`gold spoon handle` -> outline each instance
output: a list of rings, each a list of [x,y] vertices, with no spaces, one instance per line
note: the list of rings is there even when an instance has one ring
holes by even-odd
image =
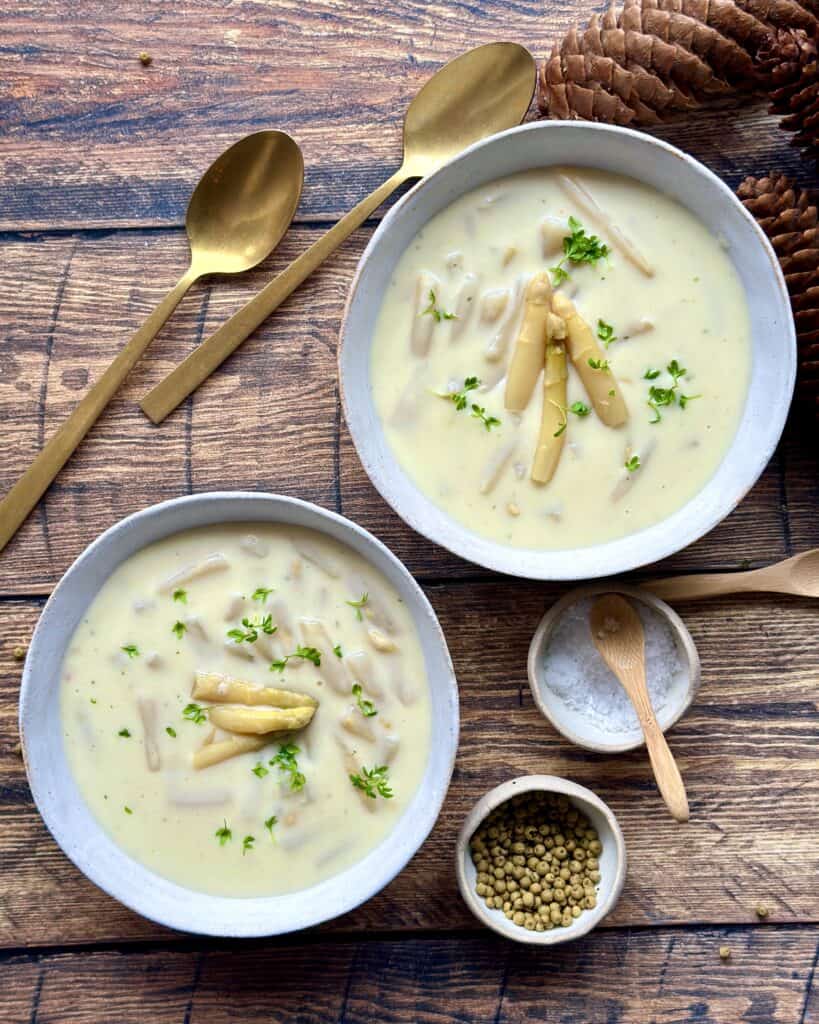
[[[650,721],[641,721],[652,768],[658,788],[663,799],[676,821],[685,822],[689,820],[689,809],[687,796],[681,774],[662,731],[653,716]]]
[[[191,266],[145,321],[42,449],[0,502],[0,552],[6,546],[105,408],[125,378],[198,276],[199,272]]]
[[[403,164],[391,177],[347,214],[204,341],[146,395],[141,403],[142,410],[154,423],[159,424],[220,365],[358,226],[404,181],[412,175]]]

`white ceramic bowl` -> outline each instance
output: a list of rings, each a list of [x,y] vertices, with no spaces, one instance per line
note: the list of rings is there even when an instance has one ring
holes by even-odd
[[[546,611],[534,634],[529,649],[527,667],[530,688],[537,707],[557,730],[573,743],[596,752],[617,753],[633,750],[644,746],[644,736],[639,724],[632,729],[616,732],[607,731],[565,703],[563,699],[546,686],[544,664],[546,651],[557,624],[572,605],[584,599],[610,593],[620,594],[653,610],[665,619],[674,638],[682,668],[670,686],[666,704],[655,714],[663,732],[672,727],[690,707],[699,688],[701,672],[699,655],[690,633],[681,618],[670,606],[649,592],[613,581],[605,581],[571,590]]]
[[[459,888],[466,904],[479,921],[505,937],[523,943],[541,945],[554,945],[573,940],[591,931],[611,912],[621,895],[627,872],[627,857],[624,839],[619,825],[611,809],[590,790],[567,779],[545,775],[531,775],[517,778],[502,784],[485,794],[475,805],[464,822],[457,841],[455,866]],[[475,891],[477,873],[469,847],[472,835],[490,812],[516,795],[532,791],[563,794],[588,817],[597,832],[603,848],[599,858],[601,879],[598,888],[596,907],[585,912],[569,926],[541,932],[530,931],[508,920],[502,911],[488,908]]]
[[[289,497],[256,493],[230,492],[181,497],[150,507],[115,524],[90,545],[65,574],[45,606],[33,636],[23,674],[20,709],[20,727],[28,777],[35,802],[45,822],[63,851],[91,881],[133,910],[164,925],[186,931],[219,936],[270,936],[308,927],[350,911],[380,890],[402,869],[425,840],[437,818],[448,787],[457,746],[459,714],[456,683],[445,639],[429,602],[408,572],[383,544],[349,520],[311,504]],[[430,687],[432,720],[431,751],[421,785],[394,829],[362,861],[312,888],[291,894],[240,899],[201,894],[179,886],[139,864],[115,845],[90,813],[72,777],[63,747],[58,694],[62,659],[73,632],[102,583],[122,561],[149,544],[176,532],[199,526],[241,521],[286,523],[315,529],[352,548],[386,577],[405,602],[419,633]]]
[[[702,164],[665,142],[627,129],[590,122],[534,122],[479,142],[415,187],[387,214],[361,257],[345,311],[339,355],[340,384],[346,419],[361,462],[380,494],[411,527],[459,556],[494,570],[530,579],[579,580],[619,574],[666,557],[698,539],[723,519],[754,484],[773,452],[783,430],[793,390],[796,364],[795,333],[787,290],[775,254],[760,228],[727,186]],[[381,301],[399,258],[424,224],[459,196],[504,175],[551,165],[586,166],[629,176],[671,196],[722,236],[745,290],[752,328],[752,371],[747,400],[739,428],[721,465],[702,491],[677,512],[648,529],[607,543],[570,550],[549,551],[508,547],[480,537],[452,519],[416,487],[397,462],[389,446],[372,397],[369,370],[371,344]]]

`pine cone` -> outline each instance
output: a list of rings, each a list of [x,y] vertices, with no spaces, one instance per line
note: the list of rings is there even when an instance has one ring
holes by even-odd
[[[771,35],[771,27],[730,0],[627,0],[619,16],[612,7],[601,18],[594,14],[585,32],[571,29],[541,67],[539,101],[542,112],[558,119],[580,118],[620,124],[651,125],[674,114],[756,87],[759,78],[752,57]],[[767,7],[794,4],[794,0],[746,0]]]
[[[819,212],[813,198],[807,191],[798,189],[784,174],[772,174],[763,178],[748,177],[738,188],[737,194],[768,236],[780,262],[790,294],[796,325],[799,355],[798,391],[812,401],[819,418]]]
[[[793,144],[805,150],[806,155],[819,156],[819,26],[810,32],[798,28],[775,32],[760,50],[759,62],[762,73],[767,79],[771,102],[771,112],[784,115],[780,126],[787,131],[794,132]]]

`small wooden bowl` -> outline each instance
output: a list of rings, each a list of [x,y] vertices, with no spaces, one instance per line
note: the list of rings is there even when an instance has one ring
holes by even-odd
[[[502,936],[518,942],[536,945],[555,945],[574,940],[588,933],[600,923],[616,905],[624,885],[627,868],[626,848],[620,827],[613,813],[605,803],[591,791],[564,778],[546,775],[530,775],[513,779],[492,789],[475,804],[464,822],[457,840],[455,865],[458,884],[463,899],[477,919]],[[472,860],[469,845],[471,838],[483,820],[496,808],[517,794],[538,791],[565,795],[583,813],[587,816],[598,833],[603,849],[599,858],[601,879],[598,888],[596,908],[584,911],[571,925],[541,932],[530,931],[506,918],[501,910],[489,909],[475,891],[477,872]]]
[[[701,676],[699,655],[689,631],[679,616],[668,604],[646,591],[612,581],[604,581],[572,590],[554,604],[541,619],[530,644],[527,666],[530,689],[540,711],[562,735],[579,746],[601,753],[619,753],[641,748],[644,744],[643,733],[639,726],[627,731],[607,732],[568,705],[545,685],[544,674],[545,653],[557,623],[570,606],[583,599],[609,593],[620,594],[655,611],[667,621],[676,642],[684,670],[672,686],[667,703],[655,716],[663,732],[671,728],[689,708],[698,690]]]

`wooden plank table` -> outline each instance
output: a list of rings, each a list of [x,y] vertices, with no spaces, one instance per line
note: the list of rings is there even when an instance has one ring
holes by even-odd
[[[806,1024],[819,1022],[819,827],[817,610],[811,603],[759,595],[681,607],[703,659],[703,686],[693,710],[670,734],[691,798],[692,823],[676,827],[660,804],[644,756],[597,757],[564,743],[537,714],[525,683],[525,652],[535,623],[561,588],[513,581],[484,572],[422,542],[386,508],[362,472],[339,412],[334,350],[342,303],[356,261],[374,227],[368,223],[218,373],[158,430],[140,414],[136,399],[249,295],[399,163],[399,117],[413,94],[439,63],[480,42],[514,37],[540,57],[573,20],[585,20],[592,7],[531,0],[305,0],[129,0],[27,0],[0,13],[0,419],[4,432],[0,490],[4,491],[185,265],[184,205],[191,186],[216,153],[245,132],[275,125],[291,132],[304,149],[308,177],[297,223],[264,267],[242,278],[195,288],[0,562],[0,1021],[65,1024],[312,1022],[560,1022],[564,1024]],[[137,917],[85,881],[52,842],[32,805],[19,752],[15,709],[21,669],[12,652],[29,637],[45,598],[72,560],[99,532],[127,513],[172,495],[225,488],[272,490],[298,495],[353,517],[389,544],[423,583],[450,641],[461,691],[463,729],[452,788],[435,832],[406,870],[368,905],[313,932],[267,942],[215,942],[174,934]],[[631,859],[627,890],[605,926],[584,940],[544,952],[511,946],[477,927],[456,895],[452,862],[453,838],[468,808],[483,791],[512,775],[535,771],[565,774],[601,793],[621,819]],[[665,573],[759,565],[818,544],[816,430],[794,417],[771,464],[741,506],[714,532],[659,567]],[[744,175],[779,167],[810,181],[773,121],[759,106],[706,114],[660,130],[736,185]],[[718,946],[731,946],[730,962],[719,961]]]

